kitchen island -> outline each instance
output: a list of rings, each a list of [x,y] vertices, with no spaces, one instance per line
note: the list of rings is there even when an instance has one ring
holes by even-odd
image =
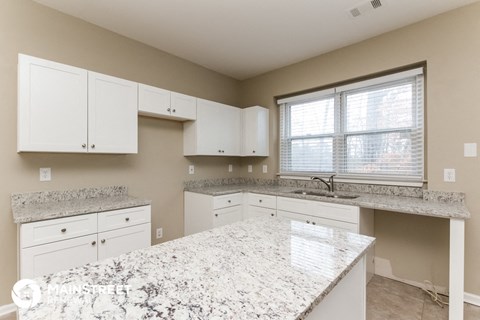
[[[35,279],[40,288],[41,300],[37,305],[29,309],[19,309],[20,319],[246,319],[316,319],[325,314],[327,319],[342,319],[347,311],[349,319],[365,319],[365,281],[364,256],[374,242],[373,238],[319,226],[315,226],[279,218],[257,218],[214,229],[70,270]],[[72,293],[72,288],[100,286],[125,286],[120,291],[99,293],[97,289]],[[334,315],[339,311],[340,317]]]

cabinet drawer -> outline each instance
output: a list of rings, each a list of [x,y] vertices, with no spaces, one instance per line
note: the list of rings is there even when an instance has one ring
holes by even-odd
[[[86,215],[82,215],[43,221],[22,224],[20,228],[20,239],[21,247],[24,248],[57,241],[64,240],[87,235],[97,233],[97,214],[88,214]]]
[[[20,278],[33,278],[76,267],[93,262],[97,260],[97,234],[90,235],[67,240],[26,248],[20,249]]]
[[[248,205],[247,207],[245,219],[257,217],[276,216],[276,210],[274,209]]]
[[[358,233],[358,226],[357,224],[340,221],[321,218],[313,217],[315,224],[330,227],[347,231],[354,233]]]
[[[352,223],[359,224],[359,207],[329,203],[313,202],[312,205],[312,215],[322,218],[332,219],[334,220]]]
[[[151,219],[151,206],[142,206],[140,207],[136,207],[118,210],[109,211],[103,212],[98,213],[98,231],[101,232],[107,231],[115,229],[123,228],[139,224],[150,223]]]
[[[277,209],[280,210],[298,213],[306,214],[310,214],[312,210],[312,206],[311,205],[312,201],[292,198],[281,197],[277,197]]]
[[[98,258],[99,260],[120,255],[135,250],[148,247],[151,245],[151,223],[143,224],[100,233],[98,235]]]
[[[249,205],[258,206],[266,208],[276,209],[277,205],[277,198],[276,196],[266,195],[261,194],[249,193],[248,196],[248,203]]]
[[[233,194],[220,196],[217,196],[213,198],[213,209],[217,209],[224,208],[232,206],[241,205],[242,203],[242,198],[243,194],[241,193],[237,193]]]

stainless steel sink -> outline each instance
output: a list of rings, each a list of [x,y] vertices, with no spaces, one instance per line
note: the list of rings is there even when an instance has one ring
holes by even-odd
[[[344,199],[355,199],[359,197],[356,195],[351,195],[339,194],[324,192],[320,191],[302,190],[296,190],[291,193],[297,194],[308,195],[316,196],[333,198]]]

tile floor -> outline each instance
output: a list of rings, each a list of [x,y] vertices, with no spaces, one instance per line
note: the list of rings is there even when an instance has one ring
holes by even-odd
[[[406,284],[378,276],[374,276],[367,287],[367,320],[448,320],[448,307],[441,308],[436,303],[432,302],[431,298],[420,289]],[[469,304],[465,304],[464,313],[464,320],[480,320],[480,308]]]
[[[441,308],[430,299],[421,289],[389,279],[378,276],[374,276],[367,287],[367,320],[448,320],[448,308]],[[480,320],[480,307],[465,304],[465,309],[464,320]],[[14,320],[17,318],[13,315],[6,317],[0,317],[0,320]]]

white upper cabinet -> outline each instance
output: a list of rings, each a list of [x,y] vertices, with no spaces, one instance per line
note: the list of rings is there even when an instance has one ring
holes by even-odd
[[[109,153],[137,153],[137,84],[129,81],[92,72],[82,69],[62,64],[20,54],[18,69],[18,127],[17,152],[86,152]]]
[[[137,153],[138,138],[137,97],[137,83],[114,77],[94,72],[88,72],[88,122],[89,152],[102,153]]]
[[[197,117],[196,121],[188,122],[184,123],[184,155],[188,156],[197,155],[241,156],[241,109],[216,102],[201,99],[197,99]]]
[[[139,84],[139,100],[138,113],[142,115],[183,121],[184,120],[196,120],[196,115],[197,99],[194,97],[179,93],[173,92],[159,88],[142,84]]]
[[[242,156],[260,156],[267,157],[269,154],[269,110],[265,108],[257,106],[242,109],[243,116],[242,119]]]
[[[87,152],[87,71],[83,69],[24,55],[19,55],[18,74],[18,123],[17,150],[35,152]]]

